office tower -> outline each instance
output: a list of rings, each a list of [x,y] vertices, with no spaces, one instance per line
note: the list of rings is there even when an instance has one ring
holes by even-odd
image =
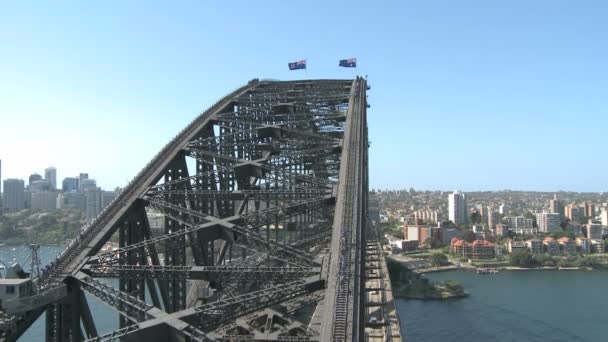
[[[98,188],[85,188],[84,192],[86,205],[85,210],[86,222],[90,222],[100,213],[101,209],[101,197],[102,191]]]
[[[466,195],[458,191],[454,191],[453,193],[449,195],[448,204],[449,218],[453,223],[457,225],[462,224],[466,224],[467,220],[466,203]]]
[[[31,195],[31,208],[34,210],[38,210],[48,212],[57,210],[57,200],[58,192],[52,191],[41,191],[39,192],[33,192]]]
[[[107,206],[117,195],[118,194],[114,191],[103,191],[102,194],[102,199],[101,206],[102,210],[107,207]]]
[[[27,188],[28,191],[33,192],[47,191],[51,190],[50,183],[46,180],[34,180]]]
[[[30,175],[28,181],[28,186],[31,186],[34,182],[43,180],[43,177],[40,175],[36,173],[34,173]]]
[[[608,226],[608,209],[605,207],[604,206],[601,210],[601,224],[604,226]]]
[[[559,214],[561,219],[563,219],[565,214],[563,202],[559,199],[558,199],[557,195],[554,195],[554,198],[550,201],[549,205],[550,213],[555,213]]]
[[[52,190],[56,190],[57,188],[57,180],[56,182],[57,177],[57,173],[56,168],[52,167],[48,167],[50,168],[45,169],[45,175],[44,179],[49,182],[50,188]]]
[[[97,189],[96,181],[94,179],[90,179],[87,178],[83,179],[82,179],[80,183],[80,188],[82,192],[92,189]]]
[[[20,179],[8,179],[3,182],[4,186],[3,199],[4,197],[4,205],[5,209],[10,210],[20,210],[25,208],[25,190],[24,181]]]
[[[67,192],[75,191],[79,190],[79,178],[71,177],[66,177],[62,182],[62,191]]]
[[[84,180],[88,179],[88,173],[80,173],[79,176],[79,190],[82,191],[83,191],[82,187],[83,183]]]

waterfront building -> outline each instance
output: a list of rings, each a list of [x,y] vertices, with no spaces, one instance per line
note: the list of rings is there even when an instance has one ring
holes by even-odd
[[[587,232],[587,236],[585,236],[589,239],[596,240],[601,240],[603,235],[602,224],[592,223],[591,222],[585,225]]]
[[[555,213],[536,213],[537,225],[540,231],[547,233],[556,230],[560,229],[561,219],[559,214]]]
[[[490,259],[494,258],[495,254],[495,245],[487,240],[475,240],[472,244],[472,259]]]
[[[539,239],[531,239],[526,241],[527,248],[529,249],[532,254],[543,254],[544,250],[543,241]]]
[[[79,179],[74,177],[66,177],[62,182],[62,191],[66,192],[77,191],[79,190]]]
[[[37,192],[33,192],[31,195],[31,208],[34,210],[38,210],[48,212],[55,211],[57,208],[57,197],[58,193],[54,191],[41,191]]]
[[[419,242],[417,240],[407,241],[403,240],[402,243],[401,247],[402,251],[406,252],[409,251],[414,251],[418,249]]]
[[[45,171],[45,175],[44,179],[48,182],[50,186],[50,190],[56,190],[57,188],[57,172],[56,168],[52,167],[48,167]]]
[[[578,237],[576,239],[576,243],[580,252],[584,254],[588,254],[591,253],[591,240],[586,238]]]
[[[543,241],[544,248],[547,253],[554,255],[559,254],[560,250],[558,242],[554,239],[550,237],[546,237]]]
[[[472,254],[472,247],[471,243],[469,243],[461,239],[457,238],[453,238],[450,245],[450,252],[453,254],[462,258],[471,258]]]
[[[515,241],[511,239],[508,239],[506,243],[508,252],[511,253],[518,251],[523,251],[528,250],[528,247],[525,242],[519,241]]]
[[[24,209],[26,204],[25,197],[25,192],[24,181],[20,179],[7,179],[3,181],[3,204],[5,209],[9,211],[14,211]]]
[[[593,253],[604,253],[605,251],[605,245],[604,240],[591,240],[591,249]]]
[[[466,195],[458,191],[455,191],[451,194],[449,194],[448,202],[448,206],[449,220],[458,225],[462,224],[466,224],[467,220],[466,199]]]
[[[576,255],[577,251],[577,247],[576,242],[567,237],[563,237],[559,239],[558,238],[559,247],[562,254],[567,255]]]

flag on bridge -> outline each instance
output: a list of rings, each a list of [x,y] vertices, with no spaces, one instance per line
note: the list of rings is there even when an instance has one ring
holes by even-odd
[[[306,60],[302,60],[291,63],[288,63],[289,69],[290,70],[306,69]]]
[[[344,59],[339,61],[339,66],[344,67],[356,67],[357,59],[355,58],[351,58],[347,59]]]

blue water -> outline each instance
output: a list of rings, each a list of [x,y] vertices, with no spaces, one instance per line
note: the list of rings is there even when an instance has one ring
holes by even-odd
[[[554,342],[569,341],[608,341],[608,323],[606,313],[608,306],[608,272],[563,271],[502,272],[495,275],[478,275],[472,272],[455,271],[451,272],[429,274],[428,279],[441,281],[451,279],[460,282],[471,295],[469,298],[449,301],[419,301],[398,299],[396,303],[402,325],[402,333],[407,341],[462,341],[473,342],[550,341]]]
[[[107,306],[96,298],[87,294],[87,299],[99,333],[102,334],[117,329],[118,325],[118,316],[115,311]],[[8,266],[14,262],[18,262],[26,272],[30,272],[30,251],[28,247],[24,246],[2,246],[0,249],[0,259]],[[18,341],[44,341],[45,333],[44,329],[45,315],[43,314],[22,336]],[[62,249],[58,247],[46,246],[40,246],[40,257],[42,265],[46,265],[60,253]],[[4,270],[1,275],[4,277]]]

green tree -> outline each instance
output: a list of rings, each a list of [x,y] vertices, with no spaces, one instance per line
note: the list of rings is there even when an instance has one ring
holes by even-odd
[[[522,251],[516,251],[510,254],[510,261],[512,265],[516,266],[529,268],[531,267],[535,267],[539,265],[539,263],[532,255],[529,251],[526,250]]]
[[[434,253],[431,258],[431,262],[433,266],[438,267],[436,266],[441,266],[447,263],[448,261],[447,255],[443,253]]]

